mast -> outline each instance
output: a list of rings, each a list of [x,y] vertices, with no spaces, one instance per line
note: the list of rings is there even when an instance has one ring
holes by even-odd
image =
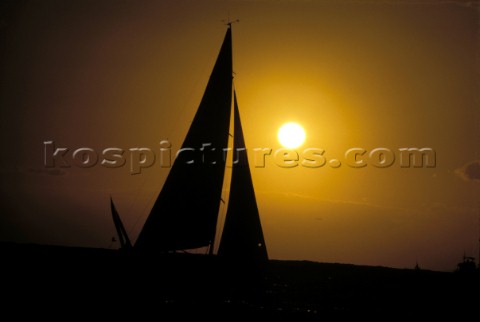
[[[268,260],[268,256],[263,234],[260,218],[255,196],[253,184],[248,161],[243,133],[235,90],[234,93],[234,162],[233,166],[230,193],[225,223],[218,252],[218,256],[231,261],[242,263],[262,263]]]
[[[189,130],[163,187],[148,217],[135,245],[137,250],[168,252],[179,250],[198,248],[206,246],[213,246],[224,176],[225,164],[222,150],[227,147],[228,143],[232,96],[232,44],[231,29],[229,25],[221,48],[202,99]]]

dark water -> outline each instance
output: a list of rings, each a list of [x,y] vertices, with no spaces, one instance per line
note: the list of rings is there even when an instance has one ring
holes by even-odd
[[[26,310],[15,311],[18,316],[33,310],[39,314],[56,315],[65,310],[71,315],[107,314],[108,318],[125,314],[183,318],[187,317],[224,319],[269,318],[300,320],[320,320],[327,316],[336,317],[348,316],[365,317],[415,317],[422,313],[432,317],[478,311],[480,281],[478,272],[467,274],[395,269],[390,268],[292,261],[270,261],[263,267],[252,269],[248,263],[223,263],[214,257],[180,254],[150,256],[122,253],[109,250],[8,244],[0,244],[2,274],[3,308],[21,305]]]

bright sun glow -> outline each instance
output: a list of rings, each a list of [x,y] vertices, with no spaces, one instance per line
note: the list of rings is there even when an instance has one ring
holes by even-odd
[[[296,123],[290,122],[282,125],[278,132],[278,140],[284,147],[289,148],[296,148],[300,146],[304,143],[306,136],[304,129],[300,125]]]

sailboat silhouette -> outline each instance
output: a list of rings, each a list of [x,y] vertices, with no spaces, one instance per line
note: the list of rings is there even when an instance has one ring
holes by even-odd
[[[132,250],[143,253],[148,252],[167,253],[204,247],[209,247],[209,253],[213,255],[218,216],[225,173],[226,162],[225,151],[228,145],[233,93],[234,125],[234,148],[236,159],[233,165],[229,199],[225,223],[218,251],[218,256],[226,259],[233,260],[262,262],[268,260],[267,250],[265,243],[248,162],[236,95],[233,85],[232,54],[232,28],[229,22],[222,46],[198,109],[175,162]],[[124,248],[131,248],[128,237],[112,202],[112,213],[119,238]]]

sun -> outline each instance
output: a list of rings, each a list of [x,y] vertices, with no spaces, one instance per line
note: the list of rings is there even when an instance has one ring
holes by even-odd
[[[293,122],[289,122],[281,126],[278,132],[278,139],[281,144],[286,148],[296,148],[300,146],[305,142],[306,134],[302,126],[298,124]]]

